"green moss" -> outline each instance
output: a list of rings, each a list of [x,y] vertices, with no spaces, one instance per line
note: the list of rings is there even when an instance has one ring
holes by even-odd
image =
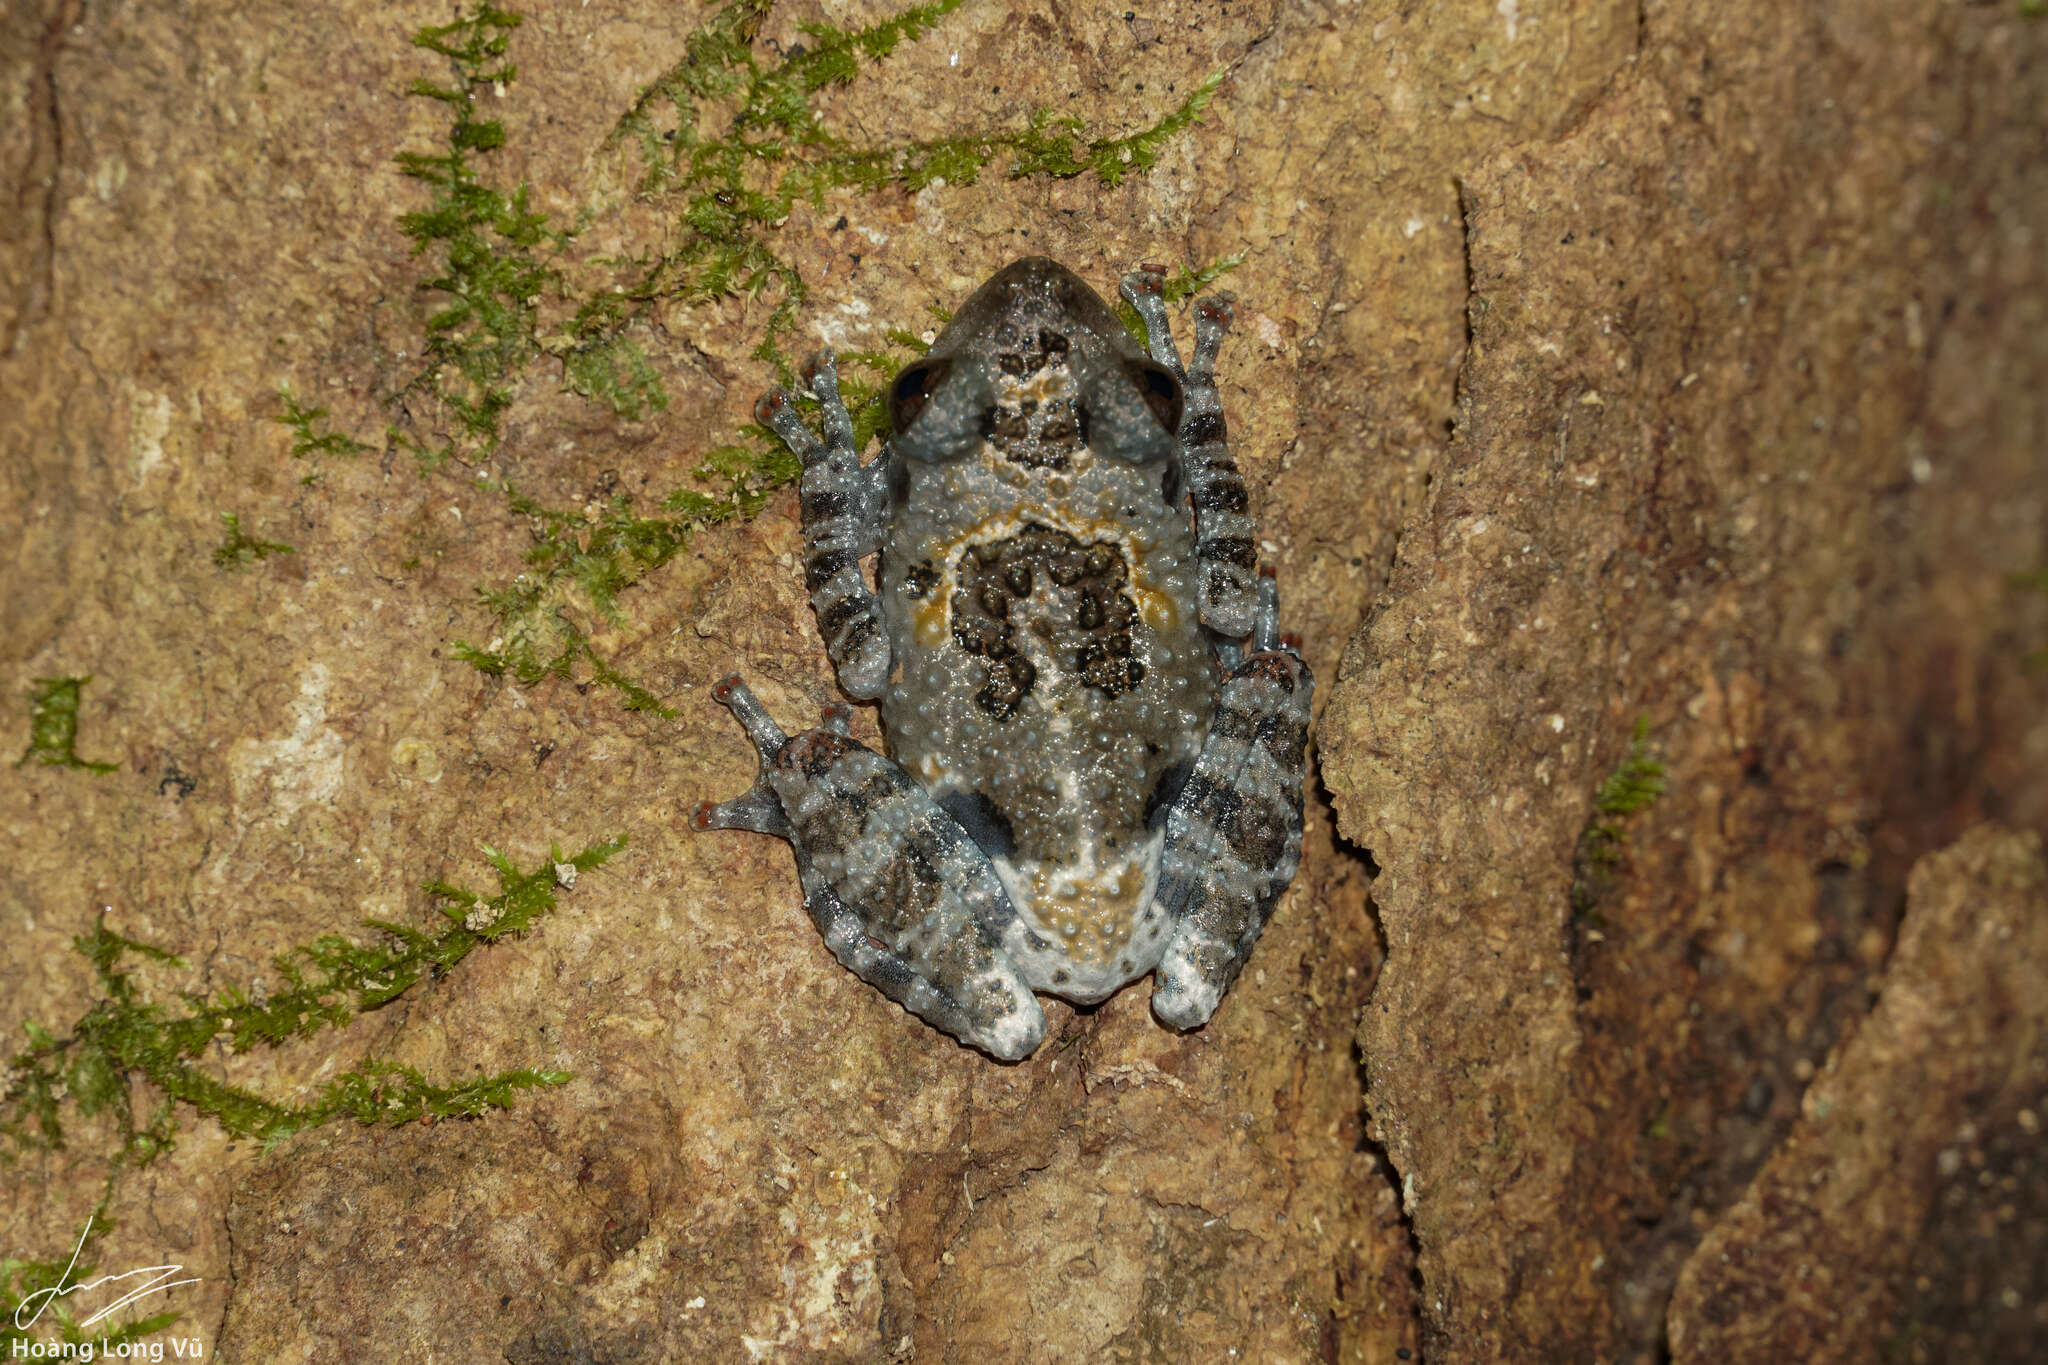
[[[635,421],[667,408],[669,400],[656,371],[638,345],[623,336],[598,336],[587,345],[571,349],[564,356],[566,386],[581,396],[603,402],[622,418]]]
[[[294,459],[312,459],[323,456],[352,456],[364,452],[368,447],[343,433],[320,429],[329,417],[328,409],[322,407],[306,408],[299,403],[288,385],[280,385],[278,392],[282,407],[280,415],[273,420],[293,432],[290,451]]]
[[[821,205],[825,191],[838,184],[876,189],[890,177],[862,169],[887,162],[907,148],[878,149],[849,159],[850,147],[825,130],[812,102],[821,90],[856,78],[861,60],[879,61],[958,7],[960,0],[914,5],[864,30],[804,25],[805,42],[766,64],[757,59],[750,44],[769,6],[766,0],[727,0],[686,44],[682,59],[644,89],[614,127],[612,141],[639,149],[642,194],[672,206],[673,239],[623,292],[635,302],[623,324],[657,300],[701,301],[736,295],[756,298],[772,286],[780,292],[757,353],[775,361],[786,381],[792,368],[780,345],[808,294],[799,271],[774,253],[767,241],[801,197]],[[713,137],[702,129],[721,121],[726,131]]]
[[[1648,807],[1666,790],[1665,766],[1647,753],[1649,726],[1648,716],[1638,717],[1632,737],[1629,753],[1615,770],[1602,784],[1595,796],[1595,809],[1601,816],[1614,817],[1630,815]]]
[[[31,702],[30,736],[28,745],[14,766],[19,767],[32,762],[45,766],[59,766],[102,774],[114,772],[118,764],[85,760],[76,753],[76,743],[82,688],[93,679],[86,677],[37,678]]]
[[[958,7],[960,0],[915,5],[863,30],[804,25],[806,42],[771,62],[758,59],[750,44],[768,5],[762,0],[727,0],[687,45],[682,60],[645,89],[615,127],[614,140],[639,149],[643,195],[673,205],[673,241],[623,293],[642,304],[663,298],[693,301],[779,290],[757,354],[774,362],[787,383],[792,367],[781,345],[808,293],[799,270],[774,252],[769,239],[800,201],[822,209],[828,191],[844,188],[867,193],[893,187],[912,194],[936,184],[970,185],[1000,159],[1011,177],[1093,175],[1109,186],[1153,167],[1165,145],[1195,121],[1221,84],[1221,72],[1209,78],[1157,122],[1124,136],[1092,135],[1083,120],[1034,109],[1018,128],[981,130],[936,139],[875,146],[857,144],[826,129],[813,104],[818,91],[856,79],[862,60],[880,61],[903,42],[923,34]]]
[[[620,692],[629,708],[673,716],[647,688],[629,678],[598,653],[582,620],[591,614],[614,625],[623,619],[618,604],[619,594],[684,548],[695,525],[732,510],[715,504],[706,513],[675,518],[637,516],[628,497],[616,497],[601,509],[565,511],[541,504],[507,484],[503,489],[514,510],[528,519],[534,539],[526,557],[530,568],[509,583],[478,590],[480,598],[497,622],[497,636],[484,648],[458,640],[455,655],[491,676],[508,676],[530,685],[550,676],[572,678],[582,668],[592,681]]]
[[[140,1166],[169,1147],[175,1135],[171,1105],[184,1105],[232,1135],[272,1141],[340,1118],[389,1125],[431,1118],[464,1117],[509,1105],[519,1090],[565,1082],[564,1072],[518,1069],[448,1085],[436,1084],[409,1067],[371,1057],[324,1083],[313,1100],[299,1105],[280,1102],[221,1080],[199,1061],[217,1040],[235,1054],[317,1033],[387,1004],[426,977],[451,973],[478,947],[525,931],[557,906],[557,893],[624,846],[619,840],[591,845],[567,860],[556,850],[533,871],[522,871],[495,849],[484,850],[499,875],[499,892],[490,896],[438,881],[426,888],[440,903],[440,921],[427,931],[384,921],[366,921],[379,937],[369,943],[327,934],[274,958],[281,985],[261,996],[243,986],[226,985],[210,996],[181,992],[179,1008],[146,998],[123,961],[131,958],[182,969],[174,955],[98,925],[74,942],[92,965],[96,983],[85,1010],[63,1034],[26,1022],[27,1046],[9,1059],[0,1107],[0,1154],[64,1146],[67,1108],[85,1116],[109,1114],[121,1136],[120,1161]],[[146,1081],[167,1103],[154,1118],[139,1124],[133,1105],[135,1080]]]
[[[506,60],[511,34],[522,18],[484,1],[470,17],[417,31],[412,42],[447,59],[448,84],[416,79],[407,93],[442,103],[451,113],[444,149],[433,153],[402,152],[396,160],[403,172],[429,186],[429,207],[402,215],[400,225],[417,255],[434,254],[438,269],[421,287],[444,295],[443,305],[426,320],[425,365],[399,395],[401,402],[421,396],[434,399],[453,430],[436,448],[414,443],[425,465],[490,451],[497,445],[515,379],[536,354],[538,296],[559,286],[552,258],[567,238],[530,204],[530,187],[523,183],[506,192],[486,182],[478,170],[478,158],[504,145],[503,123],[475,116],[478,93],[506,88],[516,77],[516,67]]]
[[[293,546],[281,542],[269,541],[247,535],[242,529],[237,514],[224,512],[221,515],[225,532],[223,540],[213,553],[213,562],[220,568],[234,570],[279,554],[291,554],[296,552]]]
[[[997,147],[1007,147],[1017,154],[1009,172],[1014,178],[1038,174],[1064,178],[1092,171],[1104,184],[1115,187],[1129,174],[1153,169],[1165,143],[1194,124],[1219,88],[1224,74],[1219,71],[1206,78],[1182,103],[1154,125],[1124,137],[1077,140],[1086,127],[1079,119],[1051,117],[1043,111],[1033,113],[1028,130],[1012,139],[994,139]]]
[[[1648,752],[1649,722],[1645,715],[1637,720],[1627,755],[1595,792],[1593,815],[1578,842],[1574,862],[1575,878],[1572,890],[1573,911],[1582,918],[1592,918],[1620,860],[1626,818],[1649,807],[1666,789],[1666,768]]]

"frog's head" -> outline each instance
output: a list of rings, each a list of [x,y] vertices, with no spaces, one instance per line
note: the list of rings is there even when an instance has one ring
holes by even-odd
[[[897,455],[936,463],[962,458],[991,441],[1021,465],[1057,466],[1082,445],[1098,456],[1140,465],[1173,456],[1184,396],[1179,379],[1145,353],[1104,300],[1073,272],[1045,257],[1027,257],[1012,263],[983,284],[955,314],[926,355],[900,372],[889,391]]]

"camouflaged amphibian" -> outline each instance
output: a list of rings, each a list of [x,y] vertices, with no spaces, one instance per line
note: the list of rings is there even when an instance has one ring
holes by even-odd
[[[762,757],[761,779],[743,797],[698,809],[695,825],[775,834],[793,843],[809,912],[839,961],[932,1024],[1001,1059],[1022,1058],[1041,1042],[1046,1024],[1034,991],[1090,1004],[1155,971],[1154,1012],[1178,1029],[1204,1024],[1235,977],[1298,864],[1312,677],[1278,630],[1275,584],[1256,572],[1254,532],[1216,391],[1213,363],[1231,315],[1227,300],[1198,302],[1194,359],[1185,371],[1170,335],[1157,271],[1129,275],[1121,288],[1150,333],[1149,355],[1084,281],[1046,258],[1014,262],[980,288],[890,391],[894,437],[863,467],[829,352],[805,368],[823,416],[823,441],[800,421],[786,392],[765,395],[758,413],[801,458],[807,586],[843,690],[880,703],[887,758],[850,739],[845,708],[829,707],[821,727],[787,739],[736,677],[713,690],[744,724]],[[877,554],[875,590],[861,566]]]

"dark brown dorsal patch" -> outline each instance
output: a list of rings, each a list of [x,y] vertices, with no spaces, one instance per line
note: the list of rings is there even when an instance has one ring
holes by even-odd
[[[1036,683],[1038,666],[1017,647],[1018,630],[1029,630],[1046,648],[1033,651],[1107,696],[1119,696],[1139,685],[1145,668],[1133,655],[1133,632],[1139,616],[1127,589],[1130,569],[1122,550],[1111,542],[1084,543],[1069,534],[1031,522],[1014,536],[973,545],[960,557],[956,587],[951,598],[954,638],[961,648],[989,662],[988,680],[975,698],[978,705],[997,720],[1011,717]]]

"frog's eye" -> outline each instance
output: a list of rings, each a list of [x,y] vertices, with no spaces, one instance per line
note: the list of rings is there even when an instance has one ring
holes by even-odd
[[[1150,361],[1133,360],[1126,363],[1126,373],[1151,411],[1168,433],[1178,434],[1183,406],[1183,394],[1180,381],[1166,367]]]
[[[939,358],[920,361],[907,367],[899,374],[890,390],[890,414],[893,430],[898,433],[905,432],[921,413],[951,368],[950,358]]]

